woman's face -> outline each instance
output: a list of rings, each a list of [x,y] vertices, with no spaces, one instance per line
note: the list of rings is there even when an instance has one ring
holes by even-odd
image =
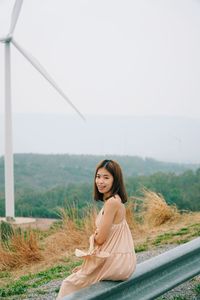
[[[100,193],[104,194],[105,197],[108,197],[113,184],[114,179],[111,173],[107,171],[104,167],[100,168],[99,168],[97,172],[95,181],[96,183],[97,188]]]

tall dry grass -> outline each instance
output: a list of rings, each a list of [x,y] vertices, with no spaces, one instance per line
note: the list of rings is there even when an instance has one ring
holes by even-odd
[[[48,237],[45,241],[45,256],[53,252],[55,256],[60,254],[58,253],[64,253],[64,257],[65,256],[71,255],[77,247],[84,248],[88,248],[88,240],[90,235],[94,232],[95,226],[95,220],[97,212],[95,208],[88,207],[88,208],[85,212],[84,216],[81,218],[79,217],[77,212],[73,209],[73,214],[69,213],[68,209],[59,209],[58,214],[62,221],[62,225],[60,229],[56,230],[56,232]]]
[[[171,221],[178,221],[180,218],[180,214],[178,211],[177,207],[174,205],[168,205],[162,195],[147,189],[143,189],[143,197],[140,197],[140,201],[141,199],[143,203],[141,214],[144,224],[146,224],[149,226],[154,227],[159,226]]]
[[[15,233],[11,238],[9,242],[9,247],[0,246],[0,270],[10,269],[29,264],[41,261],[51,264],[58,261],[69,257],[74,254],[75,248],[87,249],[89,243],[88,239],[95,229],[95,221],[98,211],[95,207],[88,207],[80,218],[80,211],[74,206],[59,210],[58,214],[61,221],[61,226],[56,227],[56,229],[50,232],[47,237],[46,237],[40,241],[34,230],[30,230],[25,234]],[[126,218],[134,238],[139,240],[147,234],[147,229],[157,227],[171,221],[178,220],[180,216],[179,212],[175,206],[169,206],[161,195],[146,189],[143,189],[143,197],[131,197],[126,206]]]
[[[13,235],[11,236],[9,241],[5,244],[1,241],[0,248],[0,270],[6,270],[22,266],[33,262],[37,262],[41,260],[42,260],[42,256],[41,251],[39,245],[37,234],[30,230],[25,233],[26,232],[22,232],[15,230],[13,230]]]
[[[137,206],[135,197],[130,197],[128,203],[126,205],[126,219],[131,231],[133,234],[133,236],[143,233],[144,231],[143,227],[142,227],[136,212]]]

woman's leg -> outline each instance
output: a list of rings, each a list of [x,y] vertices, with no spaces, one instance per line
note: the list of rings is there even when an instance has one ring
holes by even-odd
[[[66,279],[65,278],[62,283],[57,297],[56,300],[63,298],[65,296],[78,290],[78,288],[73,284]]]

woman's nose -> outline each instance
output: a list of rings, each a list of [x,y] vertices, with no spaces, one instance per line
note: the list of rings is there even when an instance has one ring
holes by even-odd
[[[103,182],[103,178],[101,176],[98,181],[100,182],[98,183],[102,183]]]

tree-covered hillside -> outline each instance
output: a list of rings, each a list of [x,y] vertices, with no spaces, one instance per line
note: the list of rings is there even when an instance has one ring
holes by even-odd
[[[194,169],[199,166],[193,165],[189,165],[160,162],[150,158],[146,158],[144,159],[140,157],[130,156],[122,156],[110,155],[106,156],[82,155],[69,155],[65,154],[53,155],[31,154],[14,154],[15,189],[17,194],[29,189],[42,191],[59,186],[66,186],[70,183],[81,183],[86,182],[88,183],[92,181],[95,168],[99,161],[106,158],[118,161],[122,167],[123,171],[125,177],[129,177],[146,175],[150,175],[156,172],[162,172],[166,173],[171,172],[178,174],[188,169]],[[0,159],[0,192],[4,192],[4,160],[2,156]]]
[[[185,210],[200,211],[200,169],[193,171],[185,171],[184,173],[177,175],[173,173],[157,173],[147,176],[130,177],[126,178],[126,187],[129,196],[141,196],[141,192],[143,187],[150,189],[158,193],[161,193],[169,204],[176,204],[179,210]],[[56,208],[74,206],[80,208],[79,211],[94,203],[93,198],[93,187],[92,183],[76,183],[65,186],[56,187],[45,191],[24,191],[24,193],[18,194],[16,196],[16,216],[50,217],[57,217]],[[0,216],[5,215],[5,200],[2,193],[0,196]]]
[[[24,154],[15,155],[15,182],[16,216],[51,217],[57,217],[55,210],[58,207],[64,207],[70,205],[75,205],[82,209],[88,205],[93,203],[93,197],[92,193],[93,185],[93,176],[95,167],[98,161],[104,158],[96,156],[64,155],[46,155]],[[145,187],[163,195],[168,203],[177,205],[179,209],[186,209],[195,211],[200,210],[200,169],[196,169],[195,166],[189,166],[163,163],[150,159],[142,159],[138,157],[109,156],[107,157],[117,160],[123,168],[127,190],[129,196],[140,196],[142,188]],[[0,200],[0,216],[5,216],[5,202],[3,182],[3,160],[1,157],[0,168],[1,183]],[[192,168],[195,170],[187,170],[188,167]]]

